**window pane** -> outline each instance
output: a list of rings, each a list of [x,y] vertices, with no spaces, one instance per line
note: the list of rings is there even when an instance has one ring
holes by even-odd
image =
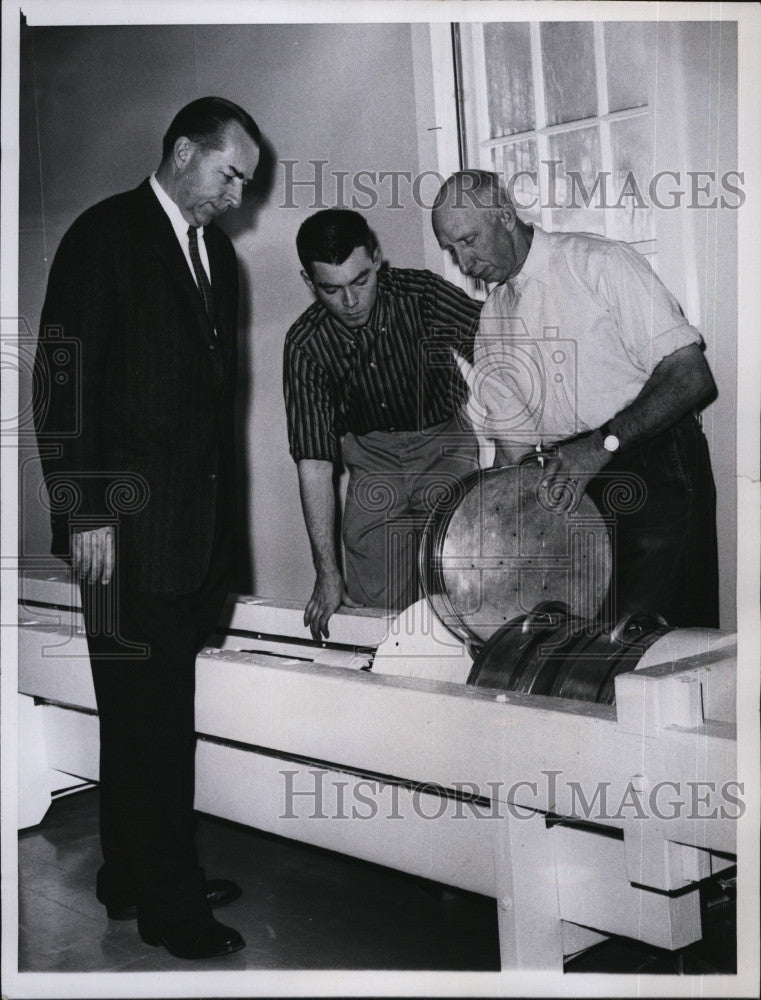
[[[488,114],[490,138],[512,134],[534,128],[534,97],[530,45],[530,28],[528,23],[515,23],[504,22],[484,24],[484,45],[488,98]]]
[[[645,37],[645,25],[641,22],[605,22],[604,29],[609,111],[614,111],[641,106],[648,103],[649,58]]]
[[[557,231],[574,231],[605,234],[603,202],[601,191],[601,166],[599,129],[596,125],[550,136],[550,152],[552,161],[560,161],[556,168],[557,178],[553,191],[543,194],[543,198],[554,199],[555,204],[566,207],[552,209],[552,230]]]
[[[540,222],[539,188],[537,147],[535,139],[526,139],[513,142],[504,147],[492,149],[492,169],[502,174],[509,193],[521,218],[531,224]]]
[[[542,56],[547,116],[547,125],[572,121],[597,115],[598,110],[593,29],[592,24],[587,22],[546,22],[541,25]]]
[[[613,168],[611,182],[611,190],[607,200],[614,206],[608,213],[607,236],[629,242],[654,239],[653,219],[648,190],[649,181],[653,171],[652,152],[652,137],[653,123],[650,114],[646,115],[611,123],[611,147]]]

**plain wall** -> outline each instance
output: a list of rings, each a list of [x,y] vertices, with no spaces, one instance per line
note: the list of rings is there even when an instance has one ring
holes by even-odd
[[[718,535],[721,625],[726,628],[736,628],[736,557],[737,535],[736,434],[738,314],[737,225],[739,199],[722,188],[721,177],[738,168],[737,109],[737,29],[734,23],[707,22],[659,23],[652,88],[656,111],[654,172],[666,169],[678,172],[685,195],[680,208],[656,210],[659,274],[703,336],[706,356],[717,386],[718,397],[702,414],[717,490],[717,531]],[[708,193],[694,195],[693,183],[709,187]],[[695,181],[688,173],[706,172]]]
[[[159,164],[162,137],[175,111],[195,97],[218,93],[250,110],[264,134],[271,160],[298,161],[291,169],[295,180],[309,180],[322,170],[324,203],[319,203],[315,186],[296,187],[291,199],[285,189],[286,168],[275,163],[269,190],[220,221],[235,242],[242,278],[240,404],[243,536],[248,536],[242,563],[251,562],[249,579],[243,583],[264,596],[301,599],[311,594],[314,576],[299,500],[296,469],[289,455],[282,392],[282,349],[286,330],[312,299],[301,277],[294,241],[299,224],[317,208],[337,204],[335,171],[418,171],[410,24],[297,25],[24,28],[21,35],[20,312],[36,335],[49,267],[64,231],[82,210],[110,194],[134,187]],[[377,185],[378,205],[365,213],[379,237],[385,255],[394,265],[423,267],[423,211],[410,204],[409,185],[400,187],[399,208],[385,208],[391,201],[390,180]],[[28,446],[22,464],[23,507],[22,550],[27,557],[46,554],[49,542],[48,518],[39,499],[40,470],[35,447]],[[22,375],[22,399],[29,400],[29,373]],[[316,160],[328,161],[321,169],[309,164]],[[356,192],[346,183],[347,199]]]

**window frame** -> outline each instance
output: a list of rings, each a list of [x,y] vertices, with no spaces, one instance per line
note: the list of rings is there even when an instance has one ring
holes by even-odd
[[[452,26],[451,41],[453,52],[460,137],[461,165],[495,169],[490,161],[493,150],[506,148],[519,142],[534,139],[537,145],[537,163],[541,165],[551,160],[550,141],[552,137],[592,127],[597,127],[600,141],[600,169],[612,177],[614,168],[611,126],[616,123],[652,116],[652,109],[649,102],[610,112],[605,45],[605,21],[591,21],[594,43],[597,114],[557,124],[548,124],[544,76],[544,57],[541,38],[542,21],[528,21],[532,71],[535,128],[482,140],[481,136],[489,136],[487,72],[484,38],[484,21],[471,21]],[[538,191],[540,202],[540,226],[547,231],[555,231],[544,173],[540,168],[538,172]],[[651,225],[655,235],[650,240],[625,240],[654,264],[658,240],[655,234],[655,218],[651,213]],[[604,214],[604,235],[616,239],[621,239],[607,223],[609,216]],[[468,72],[465,63],[473,67],[472,88],[464,76]],[[467,122],[475,122],[478,135],[473,136]]]

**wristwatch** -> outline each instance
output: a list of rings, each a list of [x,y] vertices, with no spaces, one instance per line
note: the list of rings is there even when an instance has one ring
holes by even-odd
[[[613,433],[610,425],[610,421],[607,421],[600,429],[603,439],[603,448],[610,453],[616,453],[620,447],[620,439]]]

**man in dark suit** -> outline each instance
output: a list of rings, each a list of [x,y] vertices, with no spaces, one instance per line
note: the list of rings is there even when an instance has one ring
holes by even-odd
[[[35,415],[51,509],[54,553],[68,559],[79,579],[100,722],[100,830],[104,864],[98,873],[97,895],[113,919],[137,916],[141,938],[186,959],[226,954],[245,946],[240,934],[215,920],[210,909],[240,895],[237,885],[223,880],[206,882],[196,854],[193,825],[195,658],[215,624],[226,597],[232,550],[234,403],[238,282],[233,244],[211,220],[241,202],[242,188],[251,180],[259,158],[259,129],[240,107],[218,98],[202,98],[181,109],[166,132],[159,170],[136,189],[95,205],[77,219],[61,241],[49,278],[37,355]],[[45,376],[62,337],[77,345],[79,376],[62,383]]]

